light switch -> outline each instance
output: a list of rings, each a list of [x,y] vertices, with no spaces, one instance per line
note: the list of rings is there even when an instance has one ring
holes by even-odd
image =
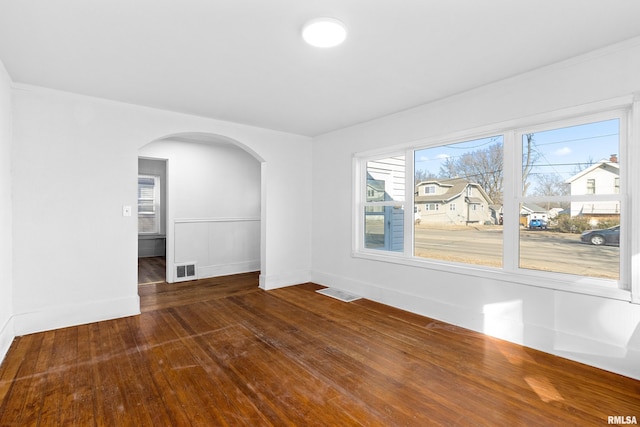
[[[122,215],[125,217],[130,217],[132,214],[132,209],[130,205],[124,205],[122,208]]]

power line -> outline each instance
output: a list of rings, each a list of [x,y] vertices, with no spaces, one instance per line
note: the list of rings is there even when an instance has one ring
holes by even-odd
[[[619,133],[613,133],[611,134],[597,135],[588,137],[584,137],[575,139],[570,139],[566,140],[556,141],[549,142],[537,144],[538,146],[549,145],[559,144],[571,142],[575,142],[585,140],[595,139],[608,137],[615,136],[619,136]]]

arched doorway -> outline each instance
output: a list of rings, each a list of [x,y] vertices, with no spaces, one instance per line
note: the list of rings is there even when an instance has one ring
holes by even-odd
[[[262,180],[263,161],[253,152],[235,140],[220,135],[197,133],[185,133],[163,137],[139,148],[138,157],[146,162],[166,165],[165,177],[148,173],[148,169],[141,170],[139,176],[139,210],[147,226],[146,216],[159,214],[162,225],[144,230],[139,216],[139,256],[145,256],[142,247],[148,248],[149,240],[164,241],[165,280],[170,283],[260,270],[263,264],[261,211],[263,203]],[[161,188],[157,191],[162,199],[153,210],[144,206],[150,202],[140,195],[145,190],[140,183],[148,185],[157,182]],[[147,188],[145,196],[149,196],[151,191]],[[159,230],[154,237],[153,230]]]

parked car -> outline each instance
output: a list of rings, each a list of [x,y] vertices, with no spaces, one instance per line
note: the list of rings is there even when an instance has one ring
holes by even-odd
[[[546,230],[547,228],[547,223],[545,220],[541,219],[531,219],[529,223],[529,229],[542,229]]]
[[[590,230],[583,232],[580,237],[582,242],[591,244],[599,246],[602,245],[619,245],[620,235],[620,225],[617,225],[606,229],[602,229]]]

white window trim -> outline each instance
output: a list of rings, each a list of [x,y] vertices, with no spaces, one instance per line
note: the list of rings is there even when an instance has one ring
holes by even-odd
[[[637,165],[640,158],[640,93],[633,102],[630,117],[629,133],[627,136],[627,154],[629,158],[628,165],[632,164]],[[640,259],[640,231],[631,229],[629,235],[630,236],[629,249],[632,259],[629,278],[631,285],[631,294],[632,302],[640,305]],[[627,168],[628,188],[632,191],[640,188],[640,167]],[[631,218],[640,218],[640,199],[635,194],[627,204],[629,211],[627,216]],[[634,225],[628,220],[628,226]],[[620,186],[624,185],[621,181]]]
[[[353,157],[353,168],[355,181],[353,199],[353,257],[412,266],[509,282],[640,303],[640,262],[632,263],[630,254],[640,254],[640,234],[631,229],[631,218],[640,218],[640,199],[633,197],[628,201],[627,194],[632,188],[640,188],[640,168],[628,167],[640,160],[640,141],[631,142],[640,135],[640,97],[635,101],[632,95],[511,121],[452,134],[445,138],[427,138],[396,146],[392,149],[357,153]],[[598,199],[620,200],[626,208],[622,216],[622,228],[627,231],[620,244],[620,280],[616,281],[568,274],[519,269],[519,227],[517,227],[518,207],[523,198],[516,190],[520,187],[521,149],[517,136],[527,131],[551,129],[619,117],[621,121],[620,159],[624,164],[621,174],[621,195],[598,195]],[[406,184],[405,209],[405,253],[396,253],[364,248],[364,225],[360,213],[364,208],[361,199],[363,194],[362,187],[365,176],[362,169],[368,159],[403,154],[398,150],[403,148],[407,167],[407,183],[413,183],[413,154],[416,149],[424,148],[503,134],[505,165],[511,165],[510,175],[516,179],[504,180],[504,225],[503,268],[498,268],[413,257],[413,211],[406,206],[413,203],[414,187]],[[593,200],[594,195],[584,195],[585,199]],[[573,201],[579,200],[583,196],[572,196]],[[533,196],[526,201],[534,201]],[[623,135],[625,128],[629,132]]]

